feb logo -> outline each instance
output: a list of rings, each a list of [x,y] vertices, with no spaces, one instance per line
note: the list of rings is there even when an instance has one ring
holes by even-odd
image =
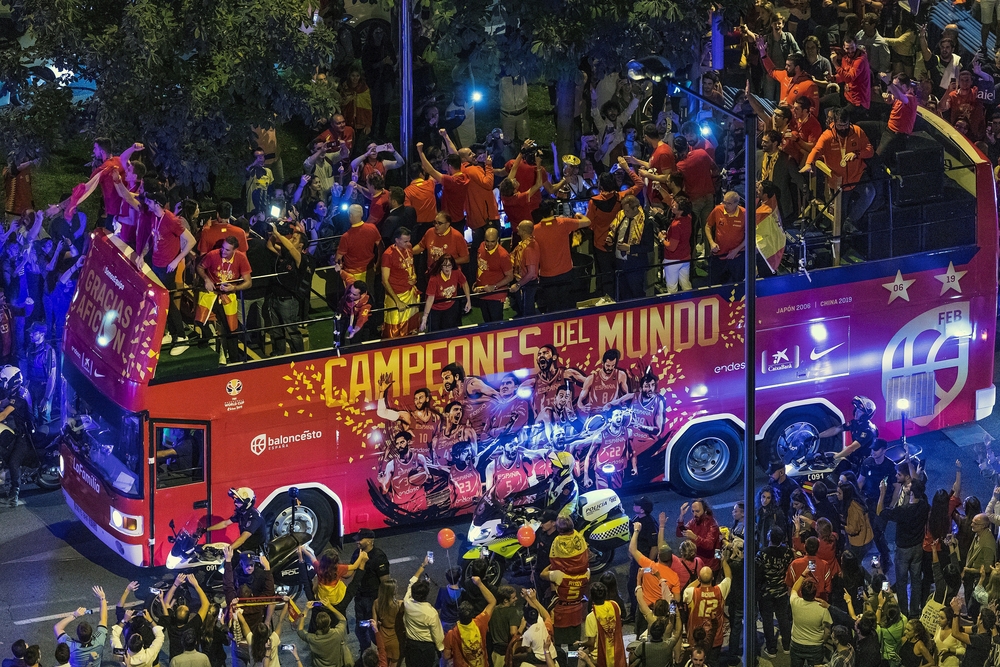
[[[885,348],[882,358],[882,390],[888,404],[891,386],[918,387],[924,384],[929,385],[928,397],[934,407],[925,414],[915,414],[910,418],[919,425],[925,426],[953,402],[964,388],[968,378],[969,346],[972,330],[969,302],[951,303],[928,310],[914,318],[896,333]]]
[[[261,434],[255,437],[254,437],[250,444],[250,448],[253,454],[260,456],[263,453],[267,445],[267,438],[266,434]]]
[[[242,382],[238,379],[235,378],[228,381],[226,385],[226,391],[228,395],[232,396],[236,396],[240,394],[242,390]]]

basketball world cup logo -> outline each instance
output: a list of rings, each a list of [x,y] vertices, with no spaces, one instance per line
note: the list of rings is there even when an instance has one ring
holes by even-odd
[[[241,393],[242,389],[242,382],[238,379],[232,379],[227,382],[226,387],[226,391],[228,395],[232,396],[236,396]]]
[[[973,332],[969,301],[938,306],[919,315],[903,326],[892,338],[884,350],[882,360],[882,389],[888,412],[896,403],[896,397],[905,397],[913,404],[926,406],[921,409],[914,409],[911,419],[923,427],[949,406],[964,388],[968,378],[969,344]]]

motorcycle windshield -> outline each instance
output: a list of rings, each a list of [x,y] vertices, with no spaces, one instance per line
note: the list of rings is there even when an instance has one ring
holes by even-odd
[[[501,504],[490,494],[485,494],[474,511],[472,525],[481,525],[491,520],[501,518],[503,514]]]

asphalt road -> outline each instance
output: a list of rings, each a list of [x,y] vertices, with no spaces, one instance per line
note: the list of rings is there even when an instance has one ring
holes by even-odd
[[[59,491],[45,493],[29,487],[24,495],[27,506],[13,510],[0,508],[0,657],[9,657],[9,645],[18,638],[41,645],[43,666],[53,665],[54,638],[51,627],[61,615],[81,606],[92,607],[97,604],[90,587],[102,585],[112,605],[131,579],[141,580],[140,595],[160,574],[130,566],[100,542],[72,515]],[[963,462],[963,495],[975,494],[986,501],[993,485],[977,471],[974,446],[959,447],[940,431],[910,438],[924,449],[929,477],[928,495],[938,488],[952,487],[956,458]],[[435,582],[443,582],[445,569],[460,558],[458,545],[447,552],[439,547],[435,538],[442,524],[421,530],[381,535],[376,543],[390,558],[393,573],[402,585],[412,574],[427,551],[434,550],[436,559],[428,571]],[[731,523],[731,506],[742,496],[739,485],[711,498],[721,525]],[[669,491],[654,491],[646,494],[654,501],[654,514],[664,510],[674,521],[681,503],[687,500]],[[978,424],[989,433],[1000,439],[1000,410],[995,409],[992,415]],[[614,564],[622,588],[625,584],[628,557],[625,549],[618,550]],[[450,525],[460,539],[467,533],[467,521]],[[622,500],[630,512],[633,495]],[[774,664],[785,664],[788,657],[779,655]],[[995,370],[994,381],[1000,386],[999,374]],[[284,639],[291,641],[291,634],[286,630]],[[285,655],[286,667],[294,663]]]

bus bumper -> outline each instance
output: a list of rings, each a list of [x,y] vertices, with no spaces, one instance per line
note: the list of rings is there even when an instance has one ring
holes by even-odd
[[[144,545],[124,543],[117,539],[84,512],[63,488],[63,494],[67,504],[73,512],[90,530],[96,536],[105,544],[133,565],[143,567],[148,565],[144,560]]]
[[[978,421],[990,416],[994,407],[996,399],[996,386],[991,384],[989,387],[982,389],[976,391],[976,406],[975,419]]]

